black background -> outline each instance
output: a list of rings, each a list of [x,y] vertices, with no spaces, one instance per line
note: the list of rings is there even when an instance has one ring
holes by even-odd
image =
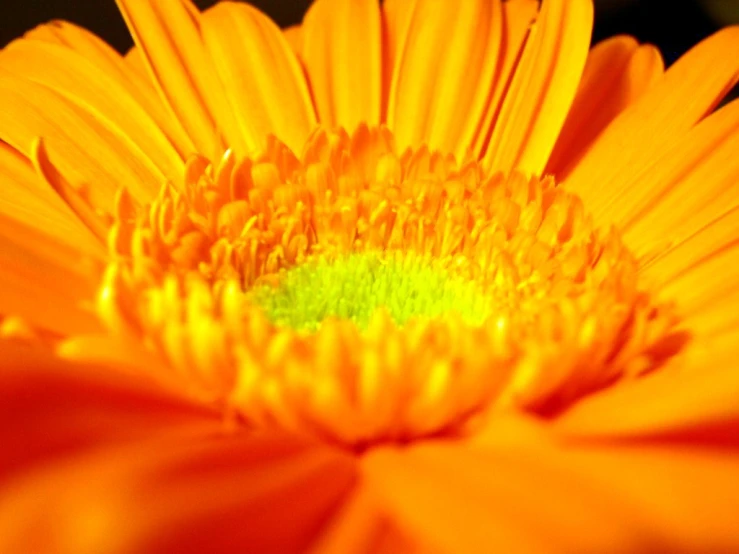
[[[632,34],[642,41],[657,44],[668,64],[701,39],[717,29],[718,25],[709,18],[696,0],[633,0],[621,3],[610,0],[601,0],[596,11],[595,40],[621,33]],[[104,38],[120,51],[125,51],[132,43],[113,0],[0,0],[0,45],[3,45],[32,27],[52,19],[65,19],[84,26]],[[268,14],[282,27],[299,22],[311,0],[253,0],[252,3]],[[216,0],[196,0],[196,4],[203,8],[214,4]],[[618,4],[608,9],[606,4]]]

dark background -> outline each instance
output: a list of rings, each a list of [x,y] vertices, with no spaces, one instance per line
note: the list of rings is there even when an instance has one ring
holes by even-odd
[[[691,46],[721,26],[719,22],[711,18],[699,0],[596,0],[595,40],[621,33],[632,34],[642,41],[657,44],[669,64]],[[30,28],[52,19],[66,19],[79,24],[97,33],[121,51],[125,51],[131,44],[131,40],[112,0],[0,0],[0,45],[4,45]],[[256,5],[284,27],[299,22],[311,0],[253,0],[252,4]],[[214,4],[216,0],[195,0],[201,8]],[[718,0],[731,3],[736,0]]]

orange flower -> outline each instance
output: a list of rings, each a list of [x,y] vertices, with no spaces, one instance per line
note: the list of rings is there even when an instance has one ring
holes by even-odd
[[[711,112],[739,77],[739,28],[727,28],[699,44],[665,72],[657,49],[619,36],[588,49],[592,19],[591,0],[401,0],[316,0],[301,26],[283,32],[247,4],[221,3],[201,14],[186,0],[117,0],[137,45],[124,59],[84,29],[58,22],[38,27],[0,52],[0,470],[0,553],[371,552],[739,552],[734,509],[739,498],[739,375],[736,371],[739,295],[739,103]]]

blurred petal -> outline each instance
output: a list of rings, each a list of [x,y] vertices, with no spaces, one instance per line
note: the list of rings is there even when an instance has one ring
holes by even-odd
[[[521,441],[526,443],[517,447],[471,446],[449,443],[430,443],[399,449],[382,449],[369,453],[364,461],[365,485],[381,498],[387,516],[418,543],[438,552],[470,553],[499,551],[509,553],[629,552],[635,545],[652,546],[658,544],[648,526],[630,504],[622,501],[617,490],[604,486],[595,486],[563,464],[556,463],[549,452],[551,447],[533,442],[535,435]]]
[[[295,152],[300,153],[316,122],[308,88],[299,63],[279,28],[266,16],[247,4],[221,3],[208,10],[202,17],[203,39],[224,89],[229,108],[229,115],[238,125],[247,154],[264,150],[267,134],[274,134]]]
[[[283,35],[292,48],[294,53],[300,58],[302,54],[303,48],[304,34],[302,25],[294,25],[283,30]]]
[[[592,26],[593,8],[591,0],[545,0],[542,5],[541,12],[531,31],[505,98],[483,161],[487,167],[507,172],[514,168],[526,173],[539,175],[544,169],[575,96],[588,53]]]
[[[693,372],[664,370],[629,383],[624,383],[585,398],[555,420],[554,430],[568,436],[596,440],[633,440],[656,439],[731,445],[739,448],[739,405],[736,400],[739,396],[739,373],[729,364],[720,362]]]
[[[598,435],[589,437],[547,433],[506,416],[491,419],[487,434],[494,439],[483,442],[431,443],[399,449],[386,448],[370,453],[364,461],[365,486],[383,500],[386,516],[418,542],[444,552],[456,553],[490,551],[535,553],[608,552],[734,552],[739,546],[739,536],[735,531],[733,505],[739,491],[739,459],[735,452],[677,442],[623,444]]]
[[[640,46],[632,36],[618,36],[600,42],[590,52],[575,99],[547,165],[546,173],[555,175],[558,181],[562,181],[570,170],[586,152],[591,145],[615,117],[644,94],[664,73],[664,64],[660,52],[652,45]]]
[[[303,551],[320,533],[322,526],[353,482],[354,465],[350,456],[292,437],[230,429],[209,411],[187,405],[140,385],[97,371],[80,372],[51,360],[34,360],[28,365],[29,353],[10,362],[6,356],[0,370],[0,411],[8,423],[0,430],[3,440],[0,512],[0,552],[110,553],[135,553],[231,551],[275,553]]]
[[[380,122],[381,94],[382,90],[381,51],[381,25],[380,8],[377,0],[357,0],[350,2],[343,0],[317,0],[307,12],[302,27],[302,58],[308,73],[317,110],[321,123],[329,127],[341,126],[351,132],[362,122],[377,126]]]
[[[147,437],[154,437],[187,429],[196,430],[208,424],[217,428],[218,420],[214,411],[193,406],[157,390],[146,379],[134,379],[102,366],[73,364],[54,357],[47,351],[0,340],[0,416],[5,421],[0,431],[3,447],[0,451],[0,487],[7,484],[10,473],[27,471],[32,466],[52,462],[57,458],[85,450]]]
[[[736,530],[735,506],[739,493],[739,457],[736,450],[697,449],[691,445],[653,444],[647,445],[586,447],[561,449],[557,461],[582,480],[618,493],[624,501],[633,505],[633,512],[639,515],[642,524],[647,524],[652,534],[660,538],[661,545],[651,549],[638,547],[628,551],[668,552],[673,553],[739,552],[739,534]],[[611,524],[618,525],[618,520],[612,517]]]

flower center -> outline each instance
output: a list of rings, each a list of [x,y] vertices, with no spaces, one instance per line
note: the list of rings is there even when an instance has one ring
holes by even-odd
[[[375,251],[345,254],[333,260],[319,258],[281,272],[275,284],[259,284],[249,291],[249,300],[263,308],[269,320],[275,324],[299,330],[315,331],[324,320],[331,317],[351,321],[361,329],[366,329],[375,311],[383,308],[397,325],[402,326],[412,318],[441,319],[453,313],[468,326],[480,326],[491,314],[490,302],[475,283],[451,274],[432,258],[420,256],[412,252],[405,253],[399,252],[385,254]]]
[[[181,186],[167,184],[148,206],[136,206],[121,192],[110,230],[111,260],[101,287],[98,310],[113,330],[136,337],[161,358],[164,376],[255,426],[277,426],[352,447],[457,432],[486,415],[513,408],[543,415],[562,409],[577,398],[622,379],[654,370],[676,352],[674,336],[677,321],[670,306],[657,304],[638,281],[638,263],[615,232],[595,229],[580,200],[548,179],[487,172],[475,162],[458,164],[454,158],[422,149],[398,153],[387,129],[361,127],[354,133],[317,131],[300,159],[275,140],[259,157],[237,160],[227,154],[217,168],[201,157],[192,158]]]

